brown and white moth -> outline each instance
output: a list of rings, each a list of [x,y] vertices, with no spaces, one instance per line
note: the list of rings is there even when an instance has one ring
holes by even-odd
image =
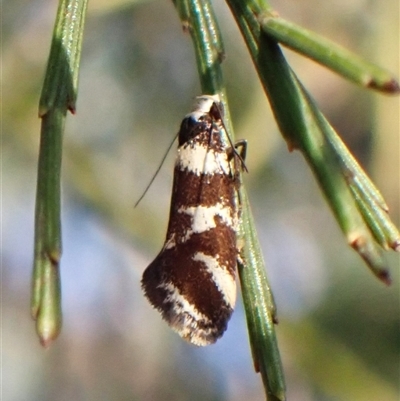
[[[235,306],[236,294],[236,268],[238,253],[236,238],[238,219],[237,192],[238,182],[238,163],[243,162],[233,147],[226,146],[222,137],[224,126],[222,120],[222,107],[218,95],[204,95],[196,98],[192,112],[183,118],[178,137],[179,145],[175,166],[169,222],[165,243],[159,254],[143,273],[142,287],[146,296],[154,308],[158,310],[174,331],[193,344],[203,346],[213,343],[222,336]]]

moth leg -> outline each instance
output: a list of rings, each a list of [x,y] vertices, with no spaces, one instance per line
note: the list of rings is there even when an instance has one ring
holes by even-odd
[[[248,172],[245,162],[247,151],[247,140],[243,139],[242,139],[235,142],[234,146],[227,149],[228,160],[230,161],[234,158],[235,170],[237,170],[236,162],[239,161],[241,166],[242,170]]]
[[[235,150],[238,150],[240,147],[240,151],[236,152],[239,156],[243,166],[245,161],[247,153],[247,140],[243,139],[236,141],[234,145]],[[246,170],[247,172],[247,167]]]

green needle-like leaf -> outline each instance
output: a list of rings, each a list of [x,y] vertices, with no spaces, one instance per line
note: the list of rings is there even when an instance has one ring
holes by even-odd
[[[286,46],[310,58],[327,67],[353,82],[366,87],[389,93],[396,93],[400,92],[400,88],[399,84],[390,73],[378,66],[364,60],[360,57],[331,41],[313,32],[307,30],[278,16],[272,12],[266,12],[259,15],[259,20],[263,31],[272,38]]]

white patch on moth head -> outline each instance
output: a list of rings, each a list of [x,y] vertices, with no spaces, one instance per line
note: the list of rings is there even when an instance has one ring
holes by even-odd
[[[176,164],[181,171],[186,170],[197,175],[204,174],[226,174],[226,175],[230,174],[230,166],[226,152],[216,152],[203,145],[197,145],[193,147],[184,145],[178,149],[178,156],[176,162]]]
[[[235,278],[229,273],[225,267],[220,265],[217,258],[205,254],[201,252],[197,252],[192,259],[196,261],[202,261],[206,267],[206,270],[212,275],[212,279],[218,288],[228,306],[233,309],[235,305],[236,299],[236,282]]]
[[[211,326],[206,329],[199,327],[198,323],[210,325],[211,321],[208,317],[198,311],[196,307],[187,301],[187,300],[172,283],[163,283],[157,287],[168,291],[168,294],[162,303],[171,303],[172,305],[169,315],[163,315],[172,329],[180,335],[181,337],[195,345],[201,346],[205,346],[215,342],[219,334],[215,327]]]
[[[216,227],[216,223],[215,218],[216,216],[220,217],[222,221],[226,226],[235,228],[234,227],[235,220],[232,216],[232,212],[230,208],[221,204],[222,203],[217,203],[217,204],[210,206],[185,207],[183,206],[178,209],[178,213],[184,213],[191,216],[191,233],[201,233],[209,230]]]
[[[220,102],[220,98],[218,94],[214,95],[203,95],[196,97],[193,107],[192,113],[193,112],[198,112],[203,114],[209,113],[213,104],[214,103],[219,104]]]
[[[187,114],[184,119],[190,118],[196,121],[199,121],[201,117],[202,117],[209,113],[213,104],[215,103],[219,105],[221,101],[219,95],[203,95],[196,97],[193,106],[191,113]]]

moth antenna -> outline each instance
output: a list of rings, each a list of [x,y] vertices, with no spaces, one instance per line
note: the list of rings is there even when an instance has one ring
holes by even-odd
[[[178,135],[178,133],[177,133],[168,147],[157,169],[149,183],[140,197],[136,203],[135,202],[134,208],[136,208],[140,202],[144,197],[148,191],[154,181],[162,166],[170,150]]]

